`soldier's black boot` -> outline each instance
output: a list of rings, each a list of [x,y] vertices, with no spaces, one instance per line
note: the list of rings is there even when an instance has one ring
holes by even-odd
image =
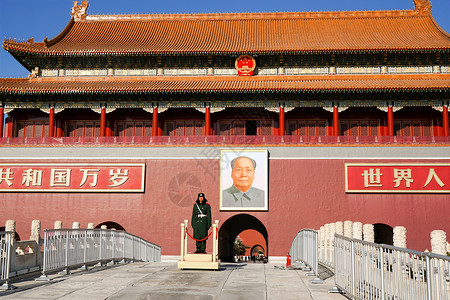
[[[201,243],[203,242],[196,241],[196,249],[195,253],[202,253],[201,247],[202,249],[202,245]]]
[[[199,253],[206,253],[206,241],[202,241],[201,244],[200,250],[201,252]]]

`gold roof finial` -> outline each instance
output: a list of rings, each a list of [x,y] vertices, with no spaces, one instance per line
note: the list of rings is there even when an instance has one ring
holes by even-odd
[[[431,13],[431,8],[432,8],[431,4],[429,0],[414,0],[416,14],[419,15],[427,15]]]
[[[74,1],[74,6],[72,7],[71,14],[73,17],[75,21],[83,20],[86,18],[87,14],[87,9],[89,5],[88,1],[84,0],[83,0],[79,6],[79,1]]]

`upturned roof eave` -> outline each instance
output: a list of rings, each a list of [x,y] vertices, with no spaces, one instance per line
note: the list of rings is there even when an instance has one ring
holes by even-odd
[[[442,51],[450,51],[450,46],[446,47],[389,47],[367,48],[341,48],[319,49],[276,49],[258,50],[244,49],[213,51],[185,50],[161,50],[157,51],[145,50],[129,50],[115,51],[93,50],[54,50],[43,48],[42,49],[23,46],[24,45],[17,46],[17,44],[4,41],[3,47],[6,51],[31,55],[44,56],[76,56],[80,57],[87,56],[118,56],[141,55],[161,55],[165,56],[170,55],[237,55],[243,54],[256,55],[285,54],[303,54],[326,53],[369,53],[392,52],[419,52]]]
[[[49,94],[62,94],[66,95],[75,94],[164,94],[175,93],[179,94],[196,93],[278,93],[333,92],[337,93],[348,92],[354,93],[365,92],[389,92],[450,91],[450,74],[430,74],[428,75],[367,75],[363,76],[351,75],[315,76],[264,76],[260,78],[252,77],[229,76],[221,77],[152,77],[127,78],[104,77],[99,78],[93,77],[80,79],[62,78],[0,79],[0,94],[30,95]]]
[[[139,94],[227,94],[231,93],[235,94],[256,93],[355,93],[380,92],[384,93],[399,92],[422,92],[427,91],[450,92],[450,87],[428,87],[406,88],[401,87],[391,88],[326,88],[320,88],[284,89],[280,88],[242,89],[223,89],[201,90],[193,90],[183,89],[162,91],[158,90],[132,89],[133,90],[102,90],[98,89],[92,90],[86,90],[54,91],[50,90],[40,91],[22,91],[18,92],[14,91],[5,91],[0,89],[0,94],[17,95],[79,95],[112,94],[121,95],[130,94],[128,95]]]

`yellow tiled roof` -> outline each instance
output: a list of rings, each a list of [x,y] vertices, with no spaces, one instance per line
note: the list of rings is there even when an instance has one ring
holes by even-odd
[[[256,76],[252,77],[230,76],[202,76],[190,77],[186,76],[180,77],[165,76],[139,77],[95,77],[73,78],[42,78],[20,79],[0,79],[0,93],[7,94],[56,94],[131,93],[216,93],[231,92],[235,93],[244,92],[303,92],[316,91],[320,92],[333,91],[404,91],[427,90],[450,90],[450,75],[444,74],[432,74],[428,75],[367,75],[363,76],[349,75],[323,76]]]
[[[416,10],[396,10],[390,11],[334,12],[312,12],[201,14],[158,15],[95,15],[80,19],[72,19],[62,33],[51,40],[39,43],[4,40],[4,48],[11,51],[53,55],[150,54],[194,54],[247,53],[251,54],[262,53],[292,53],[324,51],[370,51],[450,49],[450,36],[439,28],[430,13],[422,13]]]

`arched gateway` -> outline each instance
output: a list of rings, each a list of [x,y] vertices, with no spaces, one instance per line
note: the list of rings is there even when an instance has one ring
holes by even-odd
[[[263,248],[268,249],[268,235],[267,230],[264,224],[254,216],[247,214],[238,214],[227,219],[220,228],[219,233],[219,258],[223,261],[233,261],[233,245],[236,238],[238,234],[245,230],[250,229],[256,230],[264,237],[266,244]],[[268,256],[268,250],[266,254]]]

